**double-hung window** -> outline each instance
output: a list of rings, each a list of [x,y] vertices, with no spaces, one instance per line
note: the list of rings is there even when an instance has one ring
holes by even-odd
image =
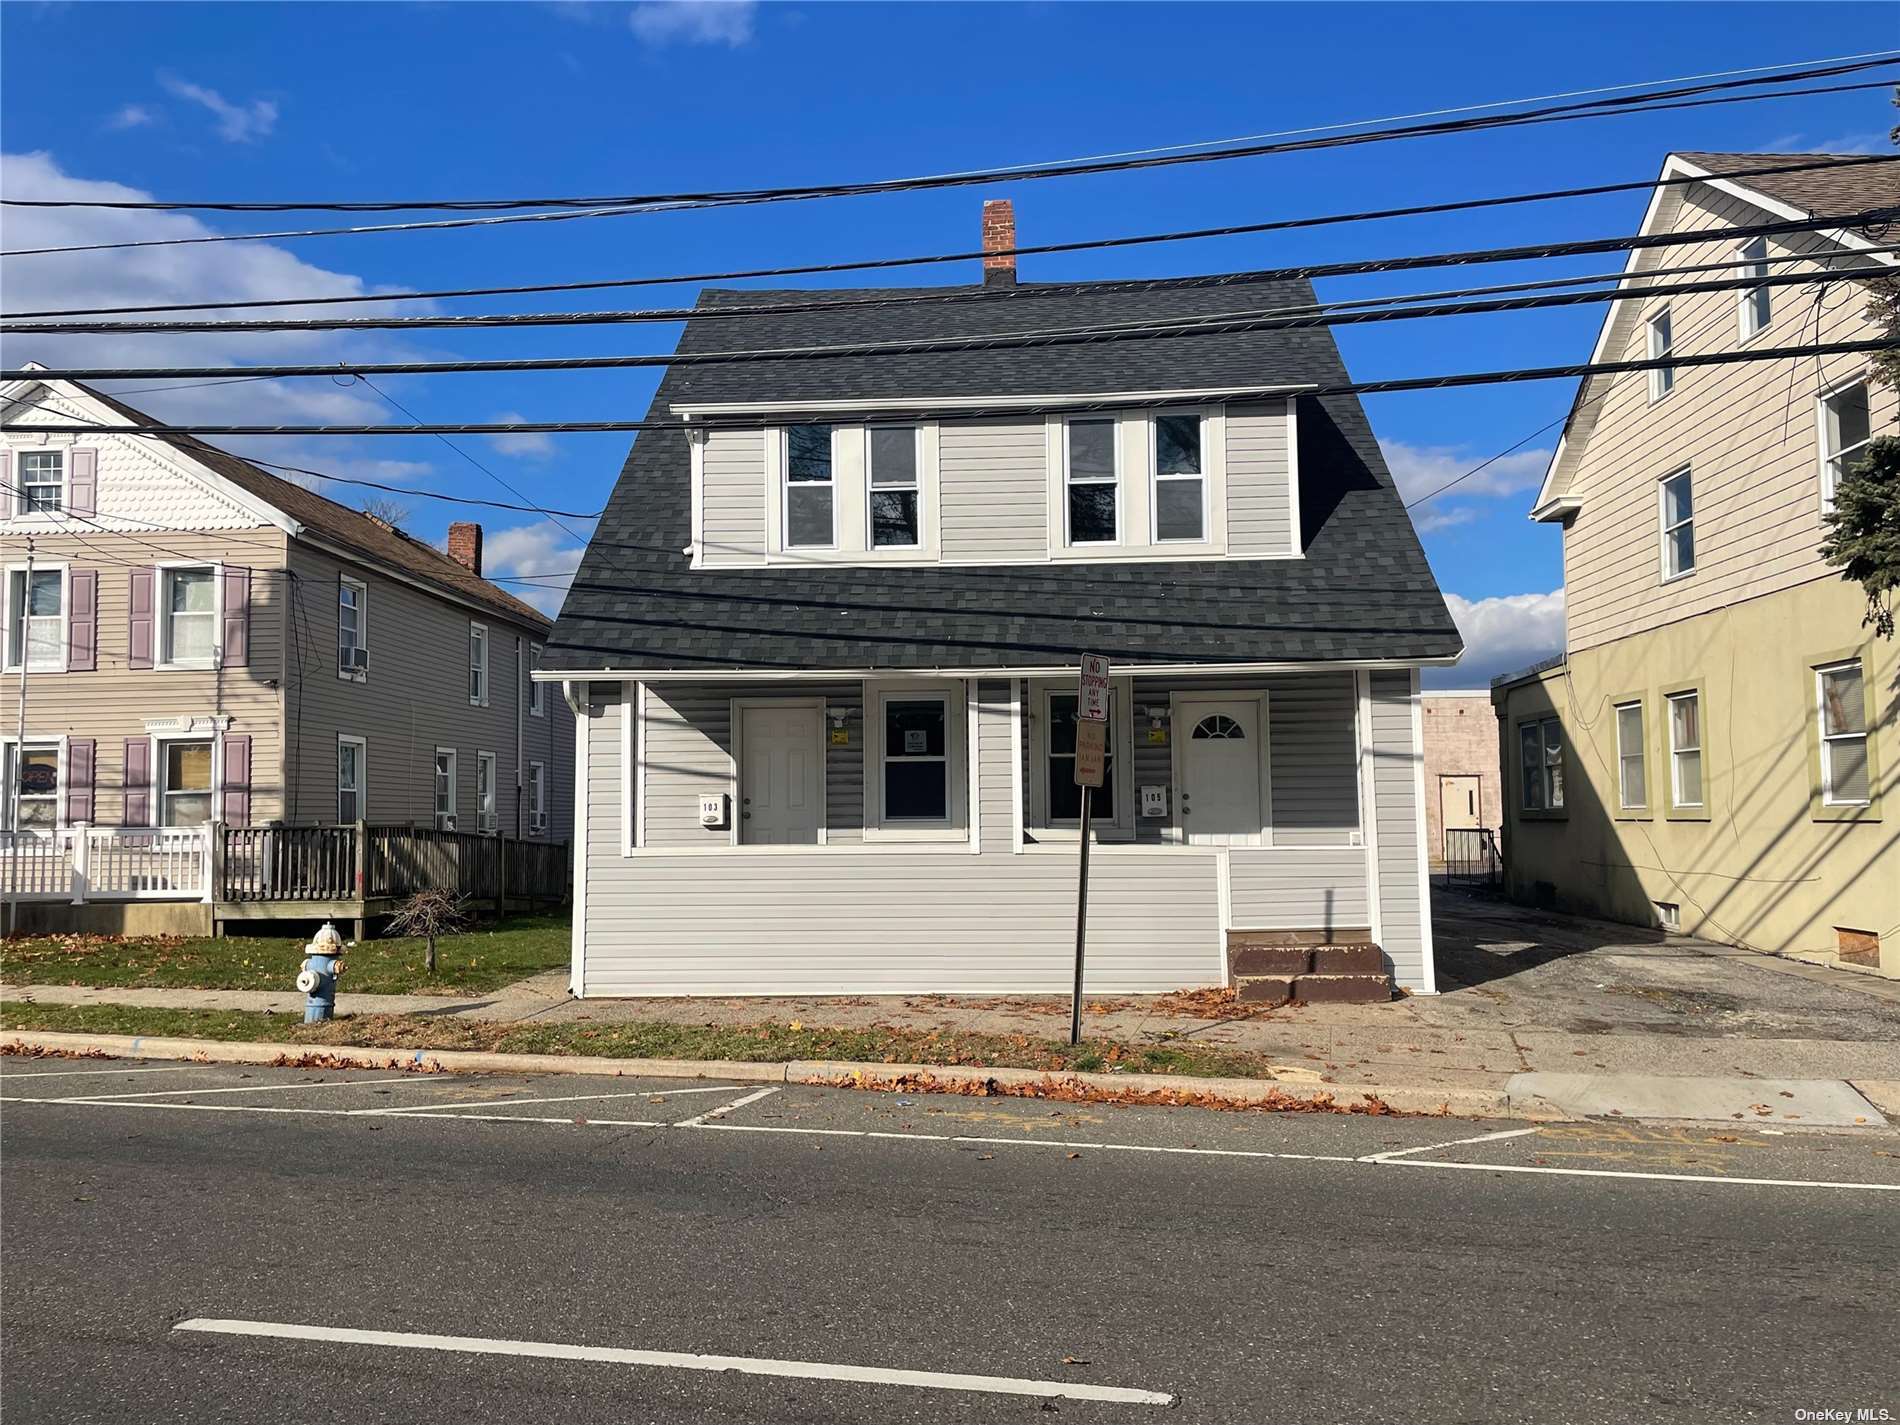
[[[1113,418],[1075,418],[1065,422],[1064,465],[1067,541],[1070,545],[1115,544],[1119,537],[1119,471],[1117,423]]]
[[[1203,420],[1198,414],[1165,414],[1156,416],[1152,424],[1154,445],[1154,542],[1200,542],[1206,539],[1207,482],[1203,454]]]
[[[1622,810],[1642,810],[1648,806],[1645,752],[1644,707],[1639,700],[1616,705],[1615,709],[1619,779],[1619,804]]]
[[[1822,462],[1821,483],[1823,510],[1831,510],[1840,481],[1863,456],[1871,438],[1871,427],[1868,390],[1866,382],[1856,382],[1823,398],[1821,419],[1822,433],[1821,444]]]
[[[951,715],[948,695],[931,693],[886,695],[881,701],[882,735],[879,786],[881,825],[888,829],[909,826],[943,826],[949,823],[951,799],[950,770]]]
[[[1673,355],[1673,334],[1671,316],[1667,307],[1648,319],[1648,357],[1653,361],[1663,361]],[[1649,369],[1649,398],[1651,402],[1660,400],[1671,392],[1675,382],[1675,367],[1664,363]]]
[[[484,625],[471,622],[469,633],[469,656],[468,699],[471,706],[487,706],[489,699],[489,642],[488,631]]]
[[[1701,808],[1704,803],[1700,701],[1698,692],[1686,691],[1668,695],[1672,805],[1679,808]]]
[[[784,545],[787,549],[832,547],[836,544],[833,428],[828,425],[795,425],[785,430],[784,469]]]
[[[366,819],[365,781],[366,759],[366,743],[364,738],[340,734],[338,738],[337,759],[337,815],[339,822],[350,823]]]
[[[528,711],[530,716],[541,717],[545,715],[545,685],[534,680],[532,675],[539,667],[543,649],[539,644],[531,644],[529,651]]]
[[[178,667],[210,667],[218,644],[217,571],[211,567],[169,567],[162,570],[162,608],[161,662]]]
[[[873,427],[867,430],[869,536],[872,548],[915,548],[921,544],[919,477],[920,430],[915,426]]]
[[[206,741],[166,741],[161,744],[160,771],[161,825],[177,827],[198,826],[213,820],[214,759],[212,742]]]
[[[4,764],[0,766],[0,829],[50,832],[59,825],[60,749],[57,743],[29,743],[10,742],[4,746]],[[13,815],[16,784],[18,799],[18,827],[11,826],[9,820]]]
[[[7,626],[5,663],[9,669],[57,670],[65,667],[65,577],[62,568],[35,568],[30,574],[24,569],[9,570],[6,595]]]
[[[1075,769],[1079,697],[1075,693],[1052,693],[1047,694],[1046,826],[1079,826],[1081,789],[1075,782]],[[1116,822],[1115,793],[1115,712],[1111,693],[1102,785],[1091,792],[1091,818],[1099,828]]]
[[[1662,578],[1666,580],[1691,572],[1695,566],[1692,481],[1690,469],[1685,468],[1659,481],[1660,556]]]
[[[366,644],[366,587],[362,581],[340,575],[338,589],[338,631],[339,677],[354,681],[365,681],[368,662]]]
[[[21,451],[17,458],[17,510],[23,514],[60,511],[65,507],[65,456],[63,451],[35,451]]]
[[[1555,811],[1564,809],[1563,737],[1560,721],[1553,717],[1521,724],[1519,729],[1522,783],[1521,806],[1526,811]]]
[[[543,834],[547,831],[546,790],[545,765],[540,762],[531,762],[529,766],[528,785],[528,821],[530,834]]]
[[[499,831],[497,778],[497,757],[493,752],[478,752],[477,805],[477,830],[488,835]]]
[[[1746,340],[1769,325],[1772,313],[1771,289],[1764,283],[1769,271],[1767,241],[1763,238],[1756,238],[1742,244],[1738,251],[1741,280],[1750,284],[1741,288],[1739,294],[1739,330],[1741,339]]]
[[[1857,659],[1817,668],[1816,672],[1819,707],[1820,769],[1823,804],[1834,806],[1862,806],[1870,804],[1871,793],[1866,712],[1862,663]]]
[[[456,830],[457,812],[457,754],[454,749],[438,748],[434,752],[433,771],[434,822],[437,830]]]

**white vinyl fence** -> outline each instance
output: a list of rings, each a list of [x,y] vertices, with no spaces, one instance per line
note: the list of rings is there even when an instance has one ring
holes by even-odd
[[[0,894],[28,901],[66,901],[76,905],[96,901],[141,899],[208,902],[212,899],[211,828],[99,828],[79,826],[46,833],[0,831]]]

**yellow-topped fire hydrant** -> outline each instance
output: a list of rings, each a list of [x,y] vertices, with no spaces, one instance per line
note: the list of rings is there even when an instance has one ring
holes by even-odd
[[[306,958],[296,982],[298,989],[307,995],[304,1023],[320,1022],[333,1017],[336,992],[336,979],[342,969],[343,941],[332,923],[325,922],[306,948]]]

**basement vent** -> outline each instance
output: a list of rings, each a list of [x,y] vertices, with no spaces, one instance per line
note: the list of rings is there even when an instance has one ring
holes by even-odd
[[[1880,938],[1877,933],[1863,930],[1836,927],[1838,957],[1843,963],[1876,968],[1880,966]]]
[[[1653,902],[1659,926],[1666,931],[1679,931],[1681,926],[1679,903]]]

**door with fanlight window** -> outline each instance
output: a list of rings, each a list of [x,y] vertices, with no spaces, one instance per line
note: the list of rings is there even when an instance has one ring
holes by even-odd
[[[1173,715],[1180,770],[1178,813],[1181,838],[1189,844],[1259,844],[1263,830],[1262,703],[1255,697],[1177,699]]]

